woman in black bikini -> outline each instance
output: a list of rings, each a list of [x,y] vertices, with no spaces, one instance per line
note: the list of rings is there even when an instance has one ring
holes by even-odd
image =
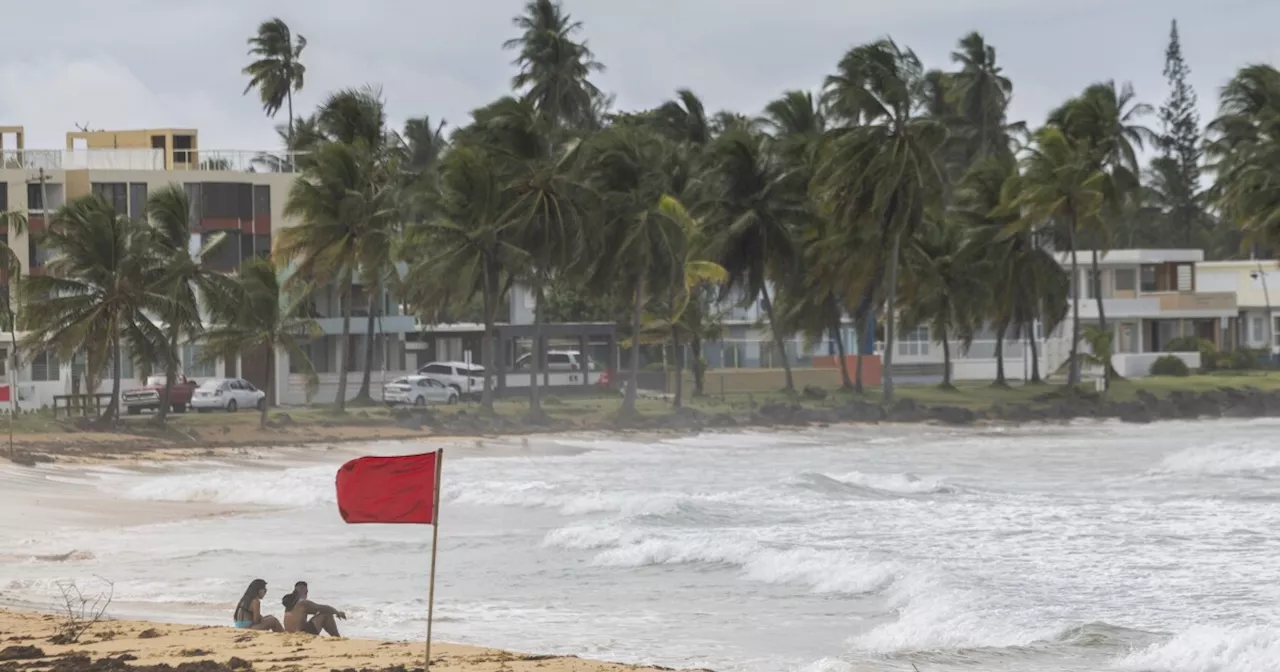
[[[238,603],[233,614],[233,620],[236,628],[264,631],[283,632],[284,628],[274,616],[262,616],[260,610],[260,604],[267,591],[267,585],[264,579],[255,579],[251,583]]]

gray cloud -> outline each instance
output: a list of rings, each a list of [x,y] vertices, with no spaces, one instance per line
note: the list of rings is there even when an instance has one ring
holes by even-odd
[[[522,8],[520,0],[422,1],[267,0],[219,3],[160,0],[116,0],[107,14],[98,0],[56,0],[45,3],[18,3],[6,8],[6,56],[0,63],[0,123],[26,125],[31,146],[59,146],[77,121],[102,128],[197,127],[205,148],[263,148],[277,145],[272,121],[265,119],[254,96],[242,96],[246,39],[260,20],[278,14],[309,39],[307,88],[295,101],[299,112],[309,111],[329,90],[380,82],[396,124],[412,114],[465,122],[469,110],[505,92],[514,70],[500,43],[515,34],[509,19]],[[1093,80],[1132,81],[1143,99],[1158,105],[1166,91],[1161,72],[1169,19],[1177,16],[1205,118],[1213,113],[1218,88],[1244,63],[1275,61],[1271,27],[1280,22],[1280,4],[1269,0],[1239,0],[1210,3],[1194,0],[1080,0],[1070,4],[1036,0],[769,0],[569,0],[568,10],[585,24],[584,35],[608,70],[598,83],[617,94],[619,108],[655,106],[681,86],[695,89],[710,107],[754,112],[786,88],[816,89],[846,48],[886,34],[915,49],[930,66],[947,67],[950,49],[964,32],[977,28],[999,49],[1000,60],[1015,83],[1014,117],[1039,122],[1049,109]]]

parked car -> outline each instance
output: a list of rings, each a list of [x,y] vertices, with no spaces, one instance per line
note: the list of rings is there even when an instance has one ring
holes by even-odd
[[[383,387],[383,402],[390,406],[399,405],[410,405],[421,407],[431,404],[456,404],[460,397],[460,392],[432,377],[424,375],[398,377]]]
[[[419,368],[418,373],[438,381],[457,392],[459,398],[471,394],[478,394],[483,388],[484,366],[462,362],[447,362],[430,362]]]
[[[191,406],[201,413],[216,410],[231,412],[246,408],[251,409],[261,409],[266,403],[266,394],[244,379],[208,379],[196,388],[191,400]]]
[[[575,350],[550,350],[546,353],[544,365],[547,371],[561,371],[598,370],[598,364],[590,357],[586,357],[586,368],[583,367],[583,358],[580,352]],[[532,363],[532,353],[526,353],[515,360],[515,370],[528,370]]]
[[[121,396],[122,402],[130,415],[138,415],[144,410],[158,411],[166,380],[166,375],[154,375],[146,378],[144,386],[124,390]],[[179,413],[185,412],[191,401],[197,383],[181,374],[177,374],[171,391],[170,402],[172,410]]]

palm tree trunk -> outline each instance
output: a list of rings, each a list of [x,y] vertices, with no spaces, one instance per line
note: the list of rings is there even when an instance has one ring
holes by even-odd
[[[894,387],[892,372],[892,363],[895,344],[895,329],[897,318],[896,312],[897,272],[899,263],[900,243],[902,234],[899,230],[894,236],[890,256],[888,262],[886,285],[886,335],[884,353],[884,365],[882,374],[883,388],[883,400],[888,403],[893,400]]]
[[[375,350],[375,330],[380,288],[371,286],[368,301],[368,310],[366,334],[364,353],[364,363],[361,384],[354,401],[365,402],[372,402],[371,391],[371,379]]]
[[[177,320],[172,320],[168,337],[168,351],[166,355],[166,380],[155,419],[159,424],[164,424],[171,406],[172,390],[176,380],[176,370],[178,363],[178,346],[179,330],[176,324]]]
[[[840,328],[841,319],[837,318],[834,332],[837,354],[839,358],[839,364],[842,382],[841,389],[845,390],[849,390],[853,389],[853,384],[850,378],[847,361],[847,354]]]
[[[1004,340],[1006,325],[997,325],[995,353],[995,357],[997,361],[997,373],[994,385],[1000,387],[1009,387],[1006,378],[1004,355]]]
[[[629,354],[630,362],[630,370],[628,376],[628,381],[620,414],[624,416],[634,416],[636,412],[638,374],[640,365],[639,350],[644,292],[644,279],[640,278],[635,291],[632,321],[632,346]]]
[[[288,131],[289,135],[286,150],[295,150],[294,141],[294,116],[292,104],[292,85],[290,87],[286,89],[287,105],[287,111],[289,116],[288,125]]]
[[[260,427],[266,427],[268,420],[268,408],[272,395],[274,376],[274,359],[275,343],[267,345],[266,354],[266,358],[265,387],[264,391],[266,395],[263,400],[263,404],[261,408],[260,423]]]
[[[1094,245],[1091,251],[1091,271],[1093,275],[1091,282],[1094,299],[1097,304],[1101,332],[1107,332],[1107,323],[1104,304],[1101,289],[1102,285],[1099,264],[1097,245]],[[1111,378],[1112,367],[1109,359],[1110,353],[1093,353],[1104,360],[1104,389],[1109,389]]]
[[[944,358],[944,370],[943,379],[940,387],[944,389],[955,389],[952,380],[952,375],[951,356],[949,340],[949,334],[944,322],[940,327],[941,342]]]
[[[120,359],[121,351],[119,333],[112,336],[112,347],[113,353],[112,362],[112,395],[108,406],[102,417],[102,425],[111,427],[115,426],[119,408],[119,398],[121,390],[121,364]],[[85,391],[91,393],[96,387]]]
[[[341,355],[339,359],[339,374],[336,399],[338,413],[345,413],[347,400],[346,399],[350,353],[350,330],[352,311],[352,290],[354,278],[349,272],[344,280],[343,301],[343,328],[341,338]]]
[[[491,271],[487,266],[484,271],[482,297],[483,302],[485,334],[482,338],[483,384],[481,399],[481,407],[485,413],[492,414],[494,410],[493,405],[493,386],[492,379],[496,358],[496,350],[494,341],[495,305],[498,301],[494,295],[496,291]]]
[[[675,369],[673,408],[682,408],[683,380],[683,354],[679,328],[673,324],[672,329],[673,358]]]
[[[1072,341],[1070,349],[1070,356],[1068,378],[1068,385],[1073,391],[1080,381],[1079,343],[1081,336],[1079,316],[1080,291],[1082,283],[1079,282],[1078,269],[1079,271],[1076,243],[1075,218],[1073,214],[1069,220],[1069,229],[1068,234],[1070,250],[1072,282]]]
[[[1036,342],[1034,327],[1034,322],[1028,323],[1028,340],[1030,348],[1031,364],[1031,375],[1030,382],[1038,384],[1042,382],[1039,368],[1038,349]]]
[[[694,390],[693,395],[696,397],[701,397],[705,395],[705,372],[706,368],[703,358],[702,348],[703,344],[701,336],[696,333],[692,336],[690,345],[692,358],[691,369],[693,373],[694,383]]]
[[[545,353],[542,338],[542,322],[544,294],[542,279],[539,273],[534,276],[534,285],[535,303],[532,336],[532,349],[530,376],[530,414],[533,419],[540,420],[545,419],[545,413],[542,408],[540,397],[539,378],[545,367],[544,361]],[[582,353],[582,360],[585,364],[585,353]]]
[[[795,390],[793,375],[783,340],[777,323],[775,319],[772,303],[769,297],[767,287],[761,286],[761,302],[769,321],[775,345],[779,350],[784,370],[784,390],[791,392]]]

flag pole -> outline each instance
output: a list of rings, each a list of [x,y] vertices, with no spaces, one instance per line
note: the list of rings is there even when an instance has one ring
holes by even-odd
[[[424,672],[429,672],[430,668],[436,570],[437,558],[439,510],[442,466],[444,454],[443,448],[437,450],[435,465],[435,477],[433,494],[432,523],[432,537],[429,587],[428,610],[426,645],[426,656],[424,666]]]

